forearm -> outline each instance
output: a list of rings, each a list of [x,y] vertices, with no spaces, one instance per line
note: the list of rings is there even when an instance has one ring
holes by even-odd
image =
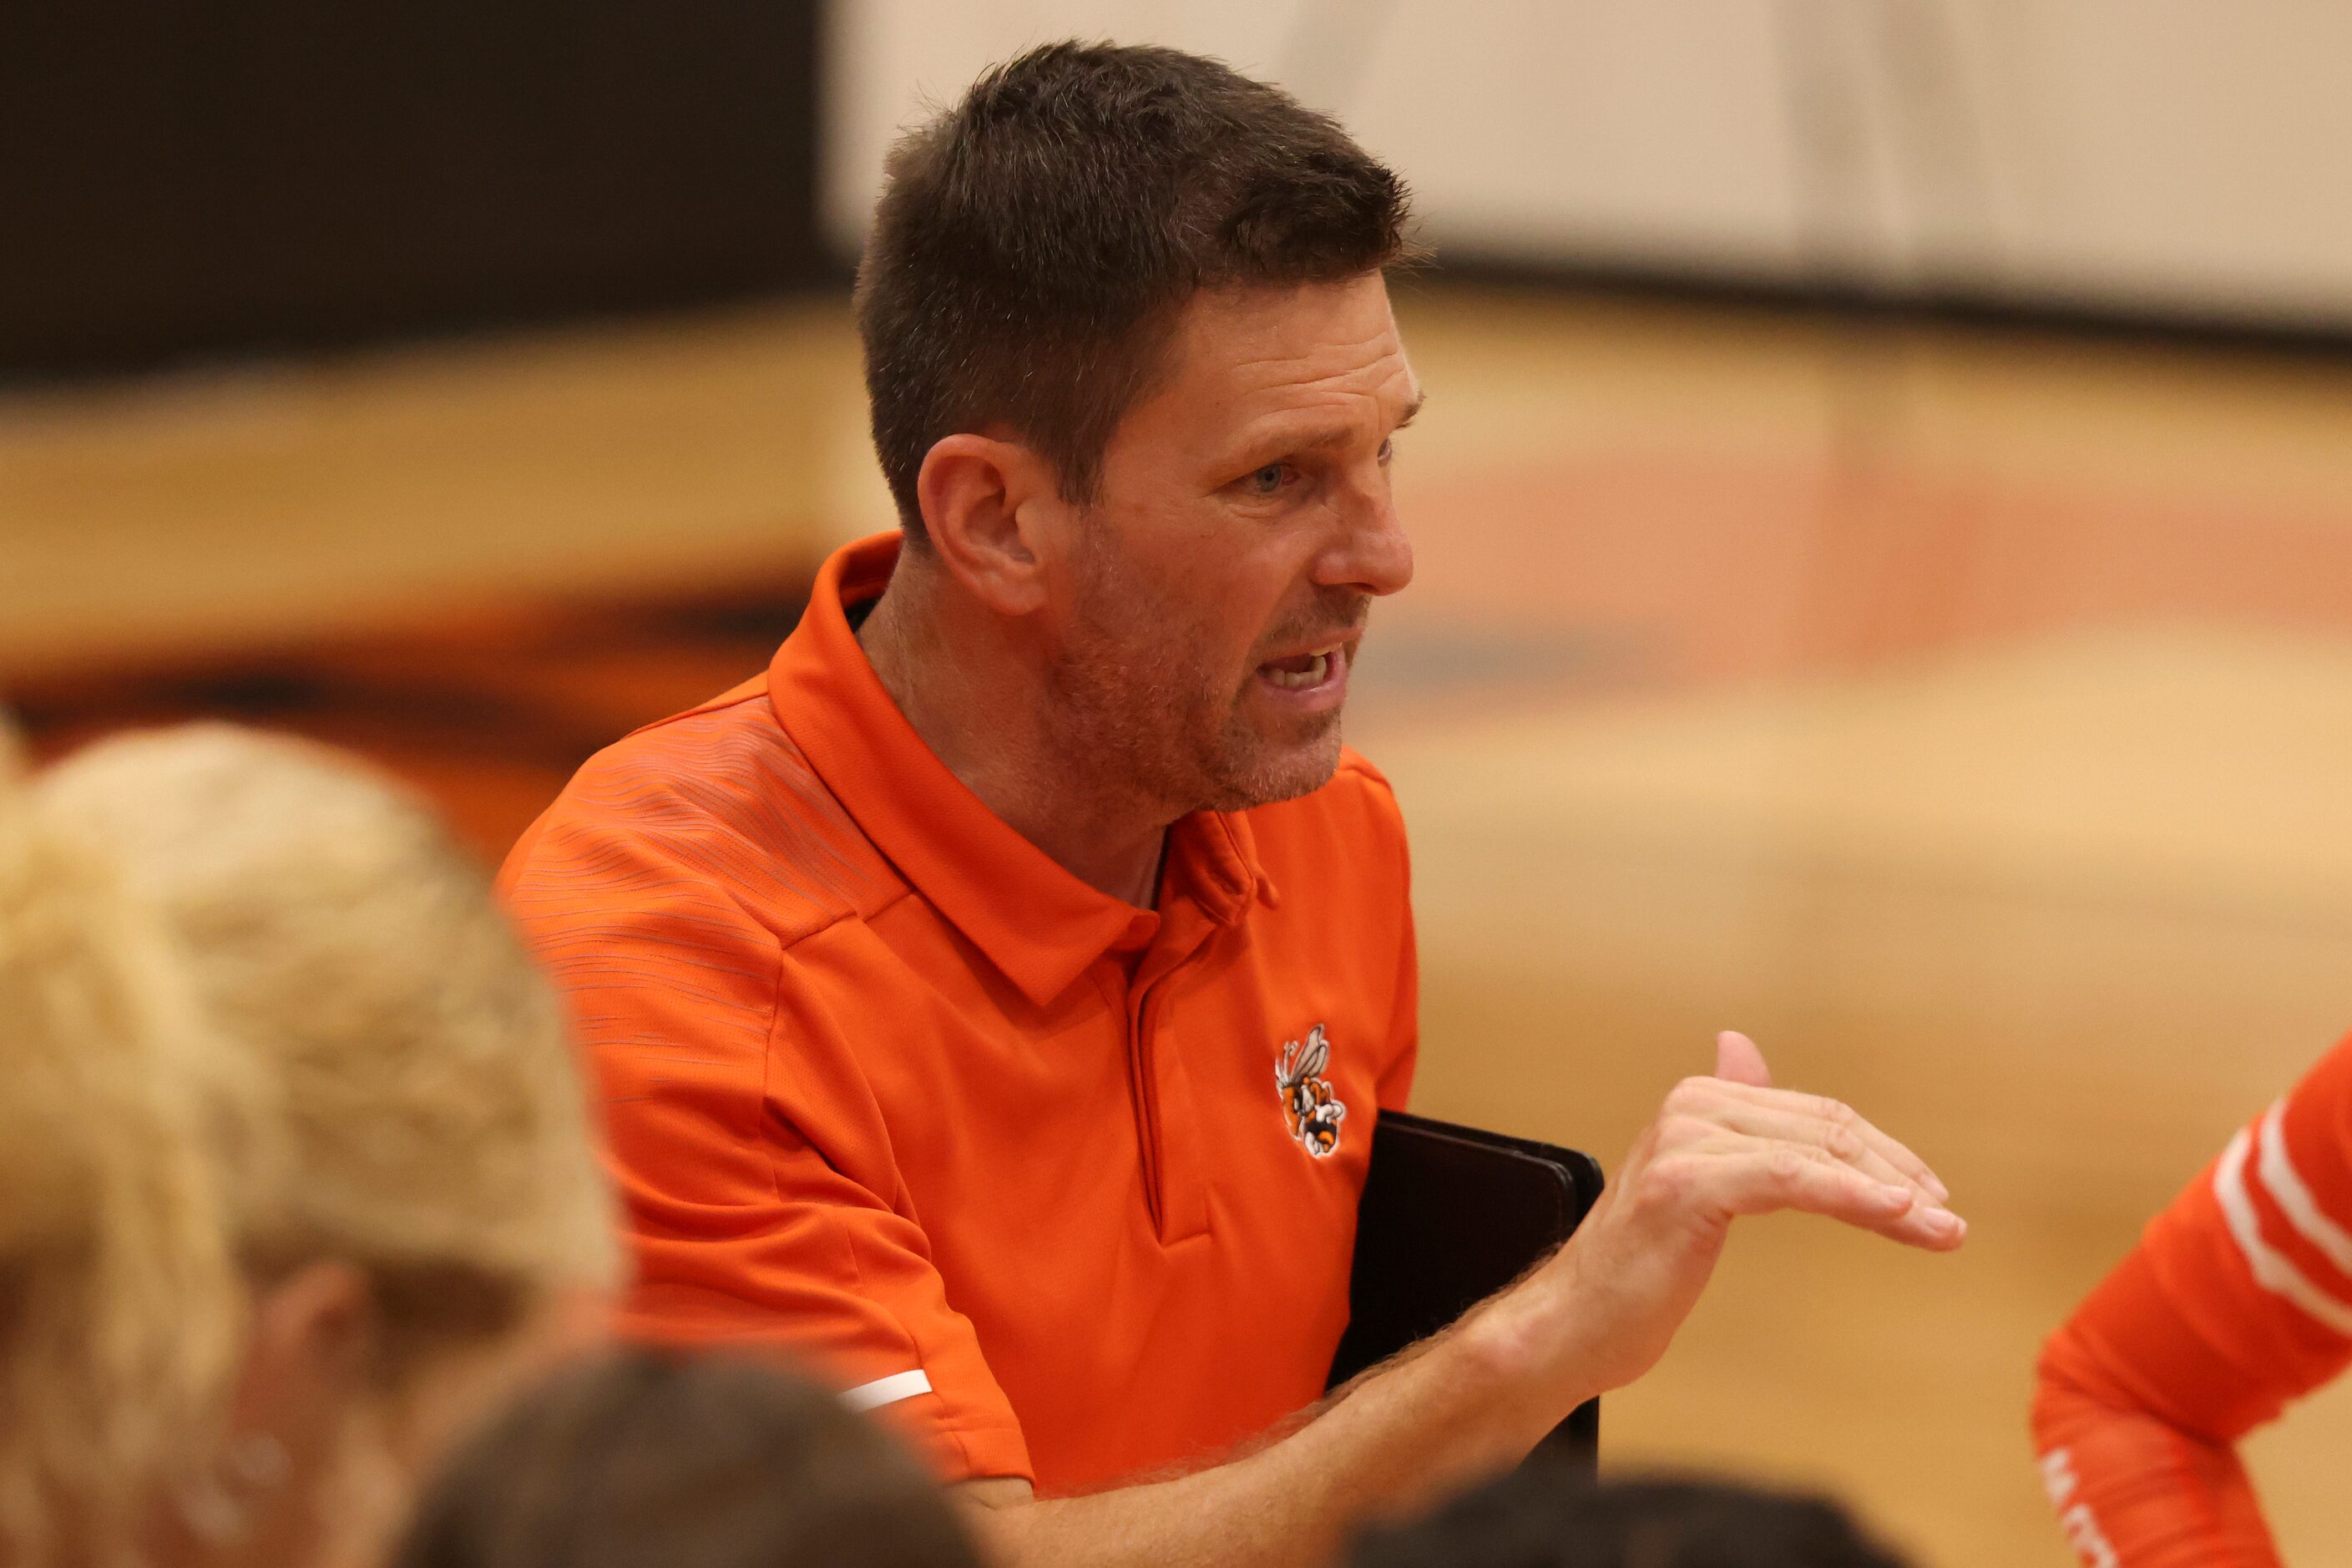
[[[1839,1103],[1771,1089],[1760,1056],[1744,1036],[1726,1035],[1718,1043],[1718,1079],[1685,1080],[1629,1153],[1620,1177],[1559,1252],[1438,1338],[1354,1384],[1299,1428],[1242,1458],[1192,1475],[1076,1500],[1033,1501],[1024,1483],[980,1482],[964,1489],[982,1534],[1004,1563],[1097,1568],[1170,1564],[1189,1568],[1295,1567],[1328,1559],[1358,1520],[1410,1508],[1465,1480],[1514,1463],[1583,1400],[1633,1381],[1656,1362],[1706,1284],[1733,1217],[1794,1207],[1836,1217],[1915,1246],[1947,1251],[1960,1245],[1966,1226],[1942,1205],[1947,1191],[1916,1157]]]
[[[2232,1446],[2181,1430],[2142,1410],[2120,1407],[2045,1370],[2033,1408],[2033,1430],[2043,1481],[2068,1542],[2090,1568],[2276,1568],[2278,1559],[2250,1483]]]
[[[1358,1521],[1412,1507],[1483,1474],[1515,1464],[1582,1398],[1599,1391],[1573,1384],[1573,1350],[1545,1322],[1553,1304],[1537,1298],[1532,1282],[1482,1307],[1455,1329],[1359,1380],[1294,1431],[1229,1462],[1181,1477],[1084,1497],[974,1508],[974,1521],[998,1561],[1016,1568],[1043,1563],[1081,1568],[1173,1565],[1184,1568],[1290,1567],[1328,1560]]]

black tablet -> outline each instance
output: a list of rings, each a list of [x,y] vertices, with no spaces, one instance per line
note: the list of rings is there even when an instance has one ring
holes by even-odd
[[[1506,1286],[1568,1238],[1601,1195],[1604,1180],[1599,1164],[1583,1152],[1400,1112],[1383,1111],[1376,1123],[1370,1173],[1360,1204],[1350,1287],[1350,1321],[1330,1368],[1332,1388],[1453,1322],[1473,1305]],[[1597,1466],[1598,1400],[1579,1406],[1541,1445],[1549,1458],[1568,1458],[1587,1468]]]

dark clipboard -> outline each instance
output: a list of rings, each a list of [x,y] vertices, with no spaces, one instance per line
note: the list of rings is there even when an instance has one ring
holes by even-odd
[[[1449,1324],[1566,1240],[1601,1196],[1604,1178],[1598,1163],[1583,1152],[1395,1111],[1381,1111],[1376,1124],[1370,1171],[1360,1204],[1350,1284],[1350,1321],[1334,1359],[1328,1386],[1338,1385]],[[1539,1454],[1589,1470],[1598,1468],[1598,1399],[1579,1406],[1538,1447]]]

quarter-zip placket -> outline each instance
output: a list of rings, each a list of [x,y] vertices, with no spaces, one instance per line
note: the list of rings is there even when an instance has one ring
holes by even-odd
[[[1128,988],[1125,1019],[1129,1076],[1142,1156],[1145,1192],[1155,1231],[1163,1246],[1175,1243],[1206,1229],[1205,1194],[1200,1177],[1199,1152],[1190,1146],[1190,1073],[1179,1052],[1165,1049],[1170,999],[1217,929],[1188,903],[1171,912]]]

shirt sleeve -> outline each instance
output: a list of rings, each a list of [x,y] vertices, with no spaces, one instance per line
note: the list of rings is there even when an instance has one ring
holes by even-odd
[[[2233,1444],[2247,1431],[2275,1417],[2285,1403],[2335,1378],[2352,1359],[2352,1039],[2327,1056],[2292,1093],[2236,1135],[2218,1160],[2151,1225],[2138,1246],[2044,1346],[2032,1421],[2045,1484],[2081,1561],[2098,1568],[2266,1568],[2278,1559]]]
[[[667,1342],[772,1349],[790,1355],[899,1429],[948,1480],[1032,1474],[1020,1426],[985,1361],[970,1321],[954,1310],[897,1177],[887,1130],[846,1035],[777,937],[743,910],[691,850],[619,828],[544,823],[504,877],[512,915],[567,1001],[602,1098],[610,1170],[622,1195],[636,1273],[621,1314],[624,1333]]]

